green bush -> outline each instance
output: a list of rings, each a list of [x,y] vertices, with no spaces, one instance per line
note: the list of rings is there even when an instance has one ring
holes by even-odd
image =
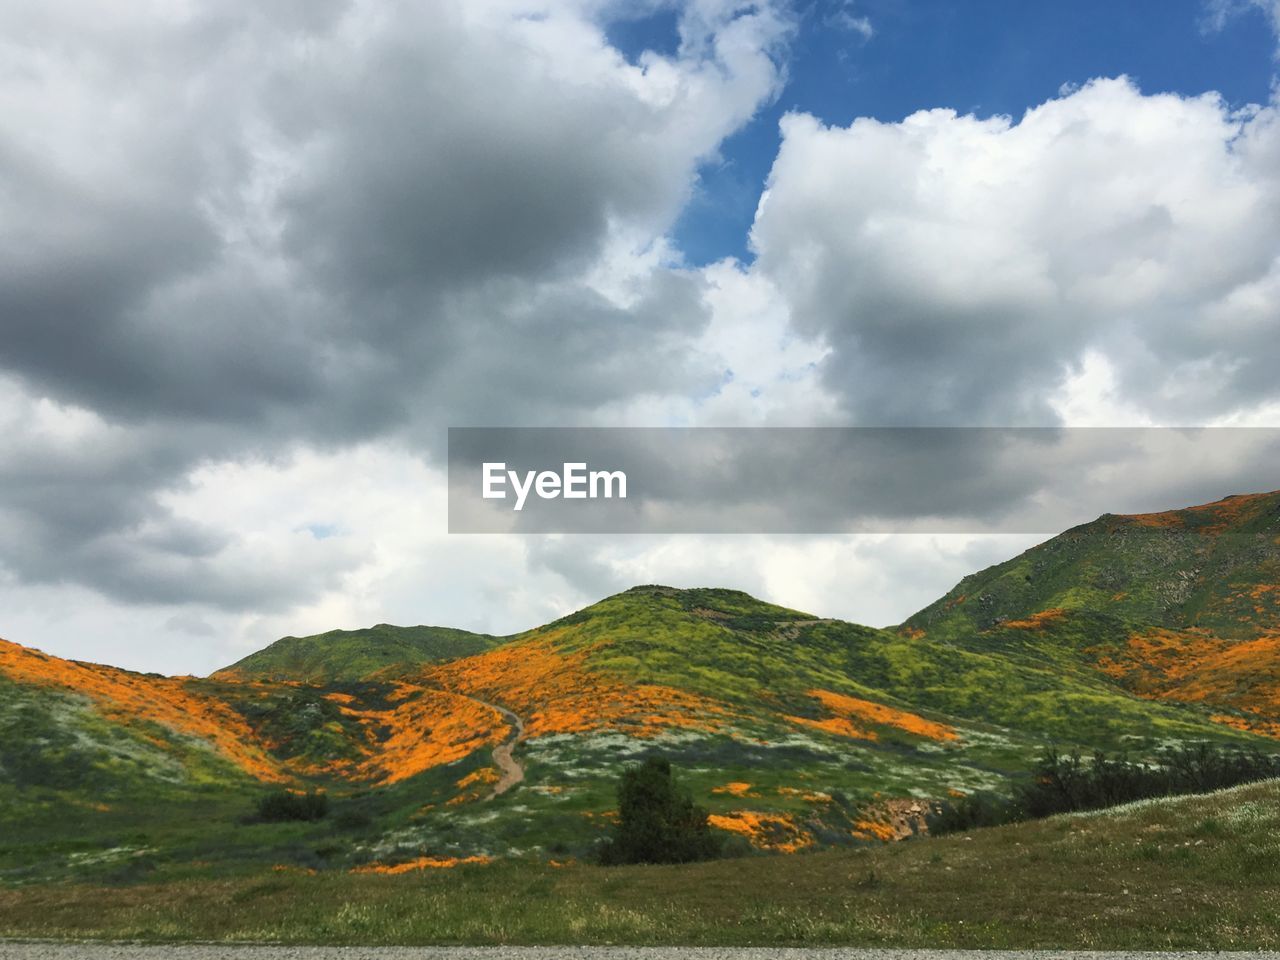
[[[321,792],[296,793],[286,790],[280,790],[262,796],[257,803],[257,820],[261,822],[315,821],[325,818],[329,810],[329,801],[327,795]]]
[[[694,804],[690,795],[677,784],[670,763],[660,758],[648,758],[642,764],[624,768],[617,790],[619,819],[613,835],[598,847],[597,858],[601,864],[659,863],[682,863],[714,858],[720,851],[718,839],[711,831],[706,810]]]
[[[1024,819],[1014,800],[997,794],[983,792],[969,795],[945,803],[927,817],[928,832],[935,835],[962,832],[981,827],[995,826]]]
[[[1069,812],[1100,809],[1149,798],[1207,792],[1280,776],[1280,756],[1202,743],[1167,748],[1159,753],[1153,762],[1143,763],[1099,752],[1086,762],[1077,751],[1064,756],[1051,748],[1042,756],[1028,778],[1015,788],[1012,798],[978,793],[946,804],[928,820],[929,832],[938,835]]]
[[[1051,749],[1042,757],[1030,781],[1019,786],[1014,801],[1027,817],[1042,817],[1064,812],[1099,809],[1148,798],[1207,792],[1280,776],[1280,756],[1201,743],[1168,748],[1157,755],[1155,762],[1146,764],[1098,753],[1086,764],[1077,752],[1064,757]]]

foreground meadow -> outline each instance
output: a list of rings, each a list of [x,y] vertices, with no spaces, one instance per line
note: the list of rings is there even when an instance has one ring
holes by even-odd
[[[953,836],[905,841],[876,848],[785,856],[757,856],[685,866],[605,868],[576,864],[559,867],[515,861],[386,875],[273,870],[210,880],[191,878],[160,883],[36,884],[0,889],[0,936],[15,938],[250,941],[285,943],[388,944],[827,944],[895,946],[1115,949],[1280,949],[1280,782],[1270,781],[1209,795],[1146,802],[1102,813],[1069,815]]]

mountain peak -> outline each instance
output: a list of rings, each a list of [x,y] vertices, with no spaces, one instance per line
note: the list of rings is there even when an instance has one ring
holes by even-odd
[[[1280,490],[1267,493],[1234,494],[1206,504],[1149,513],[1121,515],[1105,515],[1100,520],[1118,521],[1145,527],[1164,528],[1181,528],[1213,536],[1231,530],[1242,530],[1280,522]]]
[[[933,637],[988,632],[1008,622],[1021,623],[1051,611],[1103,619],[1121,634],[1127,624],[1149,624],[1168,628],[1208,630],[1225,639],[1251,639],[1280,629],[1280,492],[1233,495],[1207,504],[1155,513],[1103,516],[1035,546],[1018,557],[967,577],[945,596],[905,621],[904,628],[925,630]],[[1102,629],[1098,620],[1088,633],[1094,636]]]
[[[392,667],[407,667],[438,662],[485,651],[500,643],[503,638],[453,628],[429,626],[404,627],[381,623],[368,628],[351,630],[336,630],[305,637],[286,636],[212,675],[216,679],[281,679],[308,682],[331,682],[337,680],[357,680]]]

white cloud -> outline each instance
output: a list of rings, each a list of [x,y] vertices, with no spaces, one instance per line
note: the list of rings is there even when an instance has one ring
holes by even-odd
[[[1213,32],[1222,30],[1230,19],[1255,10],[1268,20],[1273,31],[1280,39],[1280,0],[1205,0],[1204,29]],[[1280,58],[1280,48],[1277,48],[1277,57]]]
[[[1280,366],[1280,320],[1268,295],[1280,277],[1280,125],[1274,105],[1232,114],[1217,97],[1144,96],[1130,81],[1098,80],[1029,111],[1021,120],[959,116],[949,109],[919,112],[896,124],[859,118],[848,128],[831,128],[802,113],[783,119],[784,140],[752,231],[758,271],[779,289],[795,327],[831,349],[823,364],[824,381],[860,423],[1055,423],[1054,398],[1090,352],[1107,357],[1116,400],[1159,422],[1204,422],[1277,396],[1273,370]]]
[[[828,15],[827,22],[831,25],[860,35],[864,41],[872,38],[875,33],[873,25],[869,17],[859,12],[855,4],[849,0],[845,0],[838,9]]]
[[[772,5],[696,0],[680,7],[683,44],[676,55],[645,54],[632,64],[608,44],[598,3],[486,0],[437,4],[351,2],[100,5],[52,2],[0,9],[0,142],[0,224],[0,372],[8,392],[0,416],[15,421],[0,499],[0,524],[12,547],[2,561],[19,582],[84,584],[127,602],[158,603],[174,596],[230,608],[287,606],[332,582],[348,564],[329,547],[333,568],[266,551],[260,568],[248,563],[250,517],[221,528],[176,514],[172,494],[198,481],[203,468],[372,442],[407,443],[420,455],[436,456],[450,423],[570,423],[658,395],[688,395],[716,383],[719,364],[695,345],[708,321],[702,277],[682,268],[663,238],[690,194],[698,165],[778,90],[777,57],[791,25]]]
[[[876,624],[897,622],[974,570],[1028,547],[1032,538],[450,538],[436,458],[445,423],[769,424],[1275,422],[1280,405],[1280,122],[1274,105],[1234,115],[1215,97],[1144,96],[1126,80],[1101,80],[1067,92],[1016,121],[926,110],[894,125],[862,119],[843,129],[792,114],[751,235],[758,261],[686,269],[667,235],[693,190],[697,168],[778,91],[790,22],[774,5],[702,0],[680,4],[680,51],[625,60],[601,27],[620,0],[484,0],[434,5],[321,2],[136,4],[53,1],[1,8],[0,175],[14,188],[0,195],[0,535],[6,543],[0,586],[7,636],[61,653],[142,668],[206,672],[280,636],[381,622],[433,622],[496,632],[521,630],[637,582],[737,586],[783,604]],[[870,38],[874,25],[846,4],[843,27]]]

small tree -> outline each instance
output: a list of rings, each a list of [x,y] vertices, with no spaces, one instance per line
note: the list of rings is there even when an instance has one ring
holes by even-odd
[[[327,795],[321,792],[295,793],[288,790],[280,790],[261,796],[257,803],[257,820],[264,822],[313,821],[321,820],[328,814],[329,804]]]
[[[604,841],[599,849],[599,861],[605,864],[646,863],[682,863],[712,858],[719,853],[719,840],[711,831],[706,810],[694,804],[689,793],[678,786],[669,762],[652,756],[639,765],[625,768],[617,788],[618,822],[613,836]]]

